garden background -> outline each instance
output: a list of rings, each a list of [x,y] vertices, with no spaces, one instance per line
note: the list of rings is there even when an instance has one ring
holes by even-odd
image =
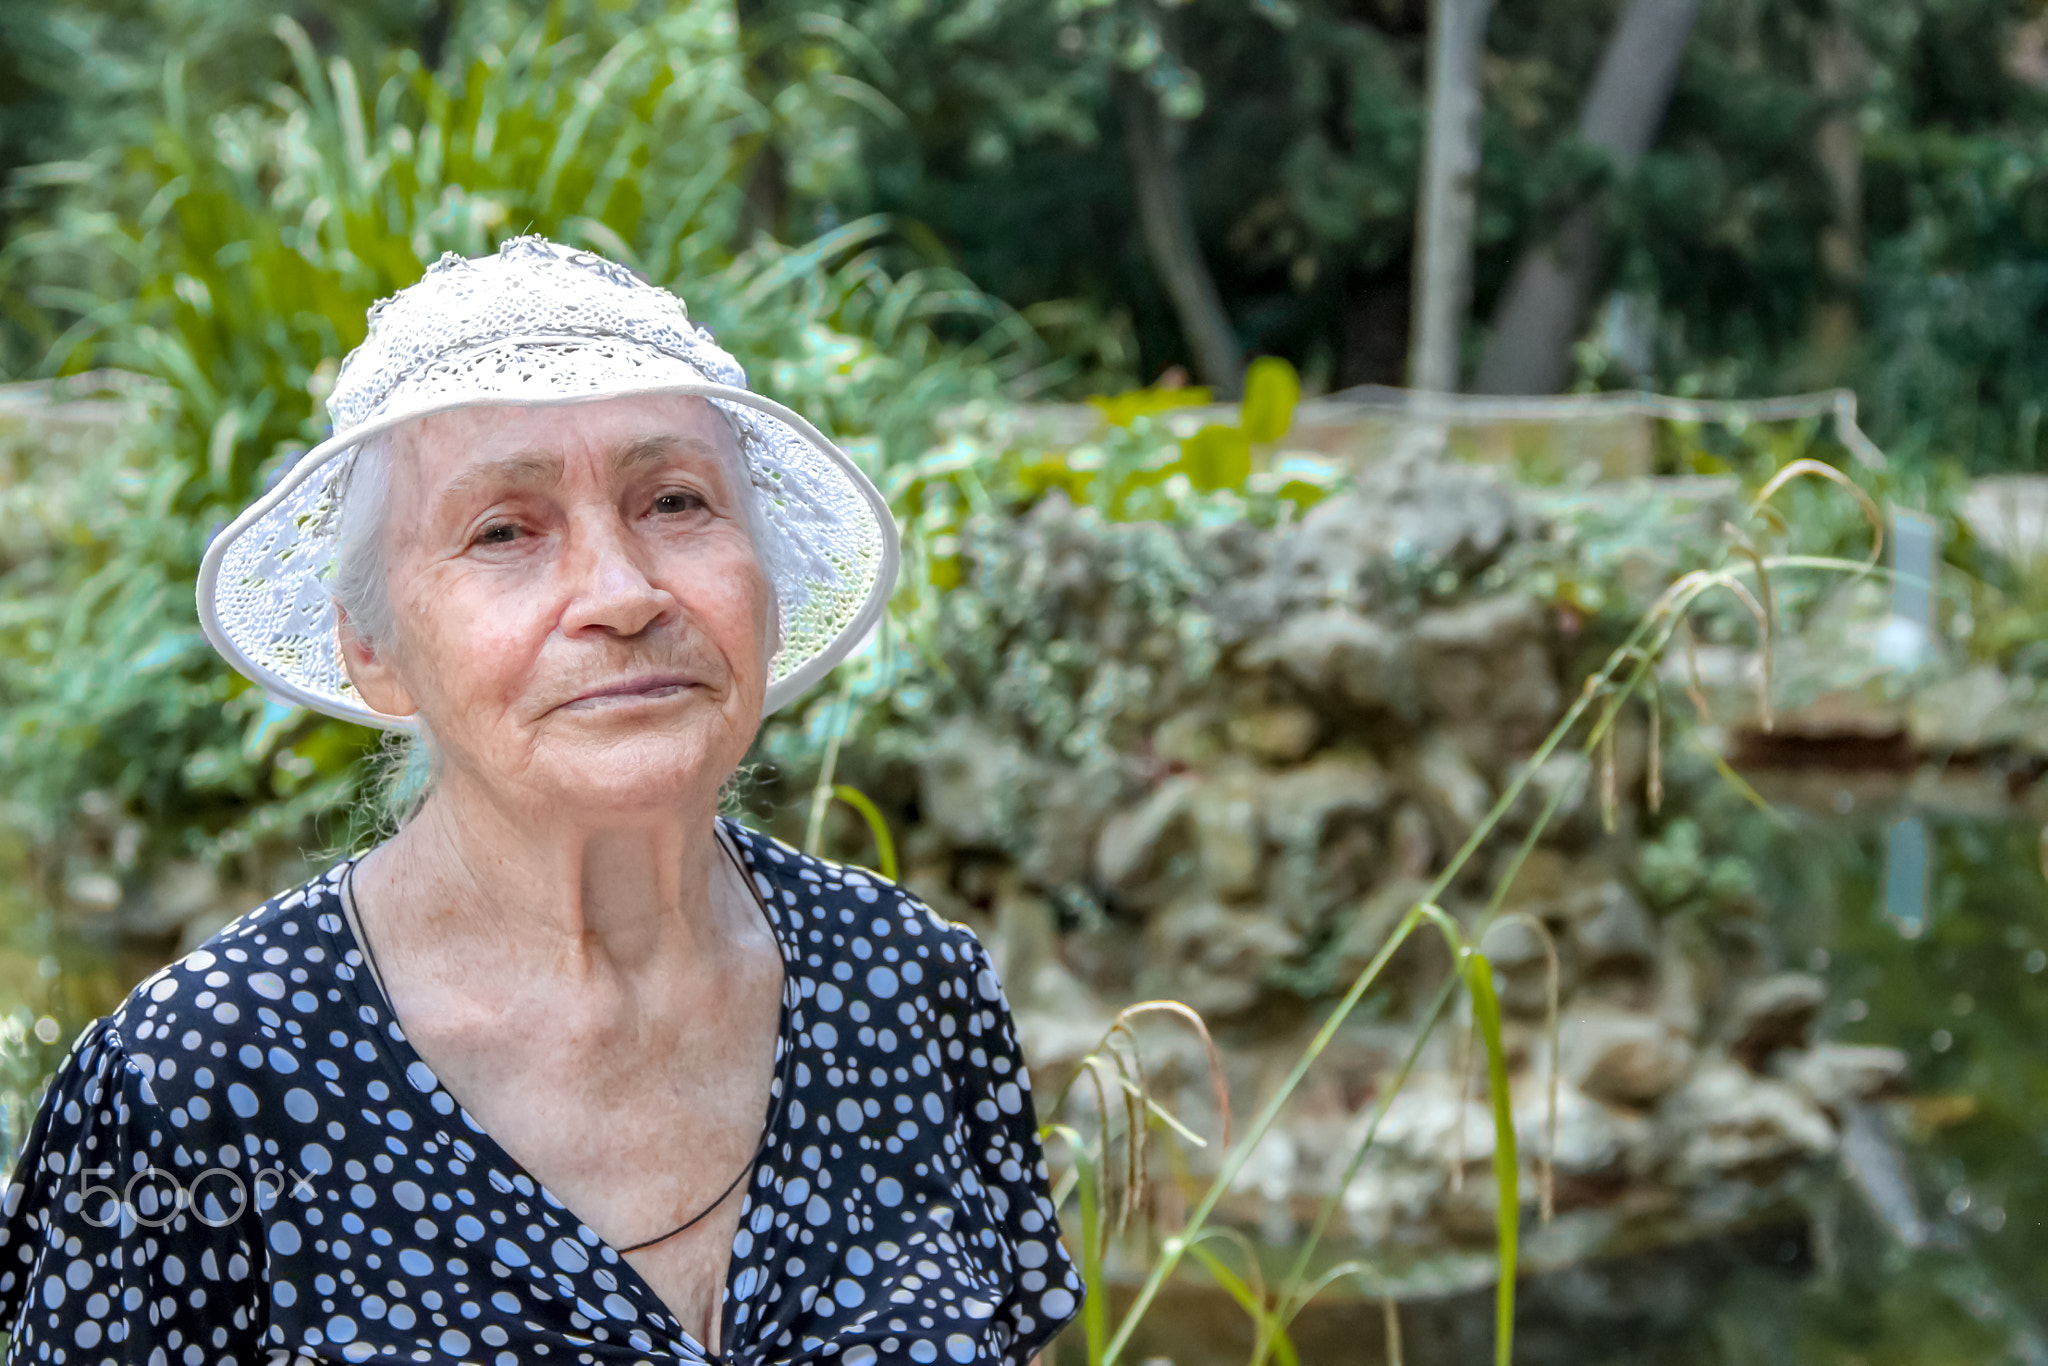
[[[1516,1361],[2048,1362],[2048,1072],[2042,824],[2048,816],[2048,433],[2048,13],[2023,0],[927,0],[709,2],[0,0],[0,1158],[74,1033],[164,960],[373,833],[374,735],[273,702],[225,668],[198,633],[191,584],[207,538],[326,430],[321,402],[369,307],[437,259],[532,230],[606,253],[680,293],[765,390],[839,436],[897,507],[907,567],[887,626],[827,684],[768,724],[736,803],[789,841],[889,869],[992,942],[1020,1013],[1069,1218],[1098,1292],[1059,1360],[1474,1360],[1515,1347]],[[1221,1049],[1161,1011],[1116,1031],[1119,1007],[1157,996],[1194,1006]]]

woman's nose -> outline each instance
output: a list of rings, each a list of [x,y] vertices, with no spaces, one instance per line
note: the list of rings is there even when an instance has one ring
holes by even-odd
[[[610,519],[591,519],[590,523],[577,525],[572,532],[572,545],[563,565],[570,580],[570,593],[560,628],[571,636],[588,631],[601,631],[623,637],[635,636],[671,616],[678,607],[673,596],[652,581],[626,531]]]

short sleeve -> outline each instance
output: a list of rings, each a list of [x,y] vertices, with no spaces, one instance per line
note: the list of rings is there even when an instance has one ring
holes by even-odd
[[[1014,1290],[996,1313],[1008,1321],[1013,1335],[1006,1360],[1025,1364],[1077,1315],[1086,1290],[1060,1237],[1030,1084],[1011,1011],[985,950],[971,935],[962,933],[967,942],[967,995],[962,1026],[966,1047],[950,1066],[961,1089],[965,1128],[972,1141],[989,1204],[1013,1262]]]
[[[249,1365],[262,1359],[264,1258],[250,1205],[237,1199],[243,1156],[233,1147],[208,1144],[210,1114],[180,1110],[168,1116],[156,1102],[147,1059],[132,1059],[111,1020],[100,1020],[82,1034],[49,1089],[0,1204],[0,1326],[12,1330],[7,1362],[116,1363],[120,1366]]]

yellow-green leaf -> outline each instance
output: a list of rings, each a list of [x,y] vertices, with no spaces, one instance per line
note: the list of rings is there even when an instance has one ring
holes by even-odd
[[[1180,467],[1197,491],[1208,492],[1242,487],[1251,472],[1250,446],[1245,429],[1210,423],[1182,442]]]
[[[1211,390],[1201,387],[1184,387],[1172,389],[1138,389],[1111,396],[1091,396],[1087,401],[1102,413],[1105,421],[1111,426],[1128,427],[1140,416],[1153,416],[1175,409],[1208,404],[1211,398]]]
[[[1305,512],[1328,497],[1329,489],[1305,480],[1288,480],[1277,491],[1278,498],[1294,502],[1299,510]]]
[[[1262,357],[1252,362],[1247,372],[1241,422],[1246,437],[1253,442],[1278,441],[1289,430],[1301,393],[1299,377],[1290,363],[1278,357]]]

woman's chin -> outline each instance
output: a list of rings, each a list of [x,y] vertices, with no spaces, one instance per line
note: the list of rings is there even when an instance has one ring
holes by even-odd
[[[671,718],[666,725],[606,725],[583,735],[559,734],[535,756],[542,761],[527,769],[527,784],[546,799],[550,809],[572,819],[632,813],[679,810],[706,796],[714,800],[753,737],[732,735],[724,725],[679,725]]]

